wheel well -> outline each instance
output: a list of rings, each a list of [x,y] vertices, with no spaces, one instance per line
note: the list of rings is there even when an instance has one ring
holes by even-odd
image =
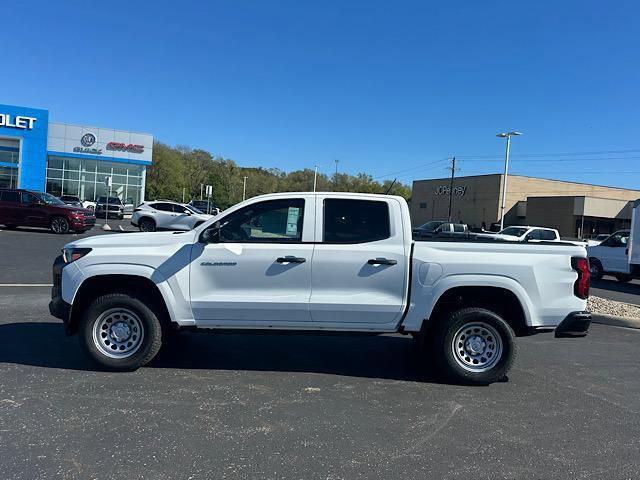
[[[151,217],[147,215],[144,215],[139,218],[138,222],[140,222],[144,220],[148,220],[156,224],[155,220]]]
[[[437,320],[447,313],[467,307],[478,307],[487,309],[497,314],[507,322],[518,336],[526,335],[528,331],[524,311],[520,302],[514,293],[506,289],[497,287],[470,286],[452,288],[444,293],[438,300],[429,318],[429,324]]]
[[[67,334],[73,334],[77,332],[80,319],[83,313],[93,300],[102,295],[113,293],[124,293],[141,297],[151,302],[149,306],[154,312],[163,326],[167,327],[171,325],[170,317],[163,297],[156,284],[148,278],[134,275],[102,275],[91,277],[83,282],[75,296],[67,329]]]

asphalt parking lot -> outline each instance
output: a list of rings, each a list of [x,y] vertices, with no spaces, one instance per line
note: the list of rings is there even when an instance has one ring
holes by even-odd
[[[0,469],[3,479],[95,478],[100,479],[320,478],[327,479],[378,478],[637,479],[640,454],[640,383],[638,351],[640,331],[594,324],[585,339],[556,340],[550,334],[518,339],[519,356],[507,382],[477,388],[443,384],[434,372],[418,368],[421,359],[409,338],[400,336],[375,337],[181,334],[150,366],[131,373],[96,372],[81,354],[75,337],[64,337],[61,323],[47,314],[48,287],[1,286],[0,295]],[[50,284],[50,263],[70,237],[23,230],[12,232],[0,231],[0,284]],[[110,234],[95,230],[87,234]]]

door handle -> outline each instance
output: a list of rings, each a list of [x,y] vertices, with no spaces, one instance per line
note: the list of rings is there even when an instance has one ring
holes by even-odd
[[[306,262],[306,258],[300,257],[290,256],[287,256],[283,257],[278,257],[275,262],[282,263],[302,263]]]
[[[371,265],[395,265],[397,264],[397,260],[392,259],[380,258],[376,258],[374,259],[369,259],[367,263]]]

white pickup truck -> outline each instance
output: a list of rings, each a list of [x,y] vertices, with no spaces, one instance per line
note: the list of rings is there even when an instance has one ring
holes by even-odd
[[[68,334],[78,333],[82,349],[104,369],[131,370],[150,362],[160,349],[164,336],[180,329],[308,331],[328,333],[379,334],[394,332],[413,335],[425,349],[441,370],[455,381],[482,385],[503,379],[515,356],[515,336],[555,330],[556,337],[585,336],[592,318],[585,308],[589,285],[589,268],[584,247],[556,242],[528,244],[490,240],[456,239],[413,241],[408,205],[402,197],[379,195],[339,193],[288,193],[266,195],[246,200],[191,231],[112,234],[89,237],[69,243],[54,263],[51,314],[63,320]]]

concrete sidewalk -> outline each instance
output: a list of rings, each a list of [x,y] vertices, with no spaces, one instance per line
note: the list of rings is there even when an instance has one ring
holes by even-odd
[[[601,314],[592,314],[592,322],[606,325],[617,326],[625,327],[630,328],[640,329],[640,319],[627,317],[623,317],[611,315]]]

